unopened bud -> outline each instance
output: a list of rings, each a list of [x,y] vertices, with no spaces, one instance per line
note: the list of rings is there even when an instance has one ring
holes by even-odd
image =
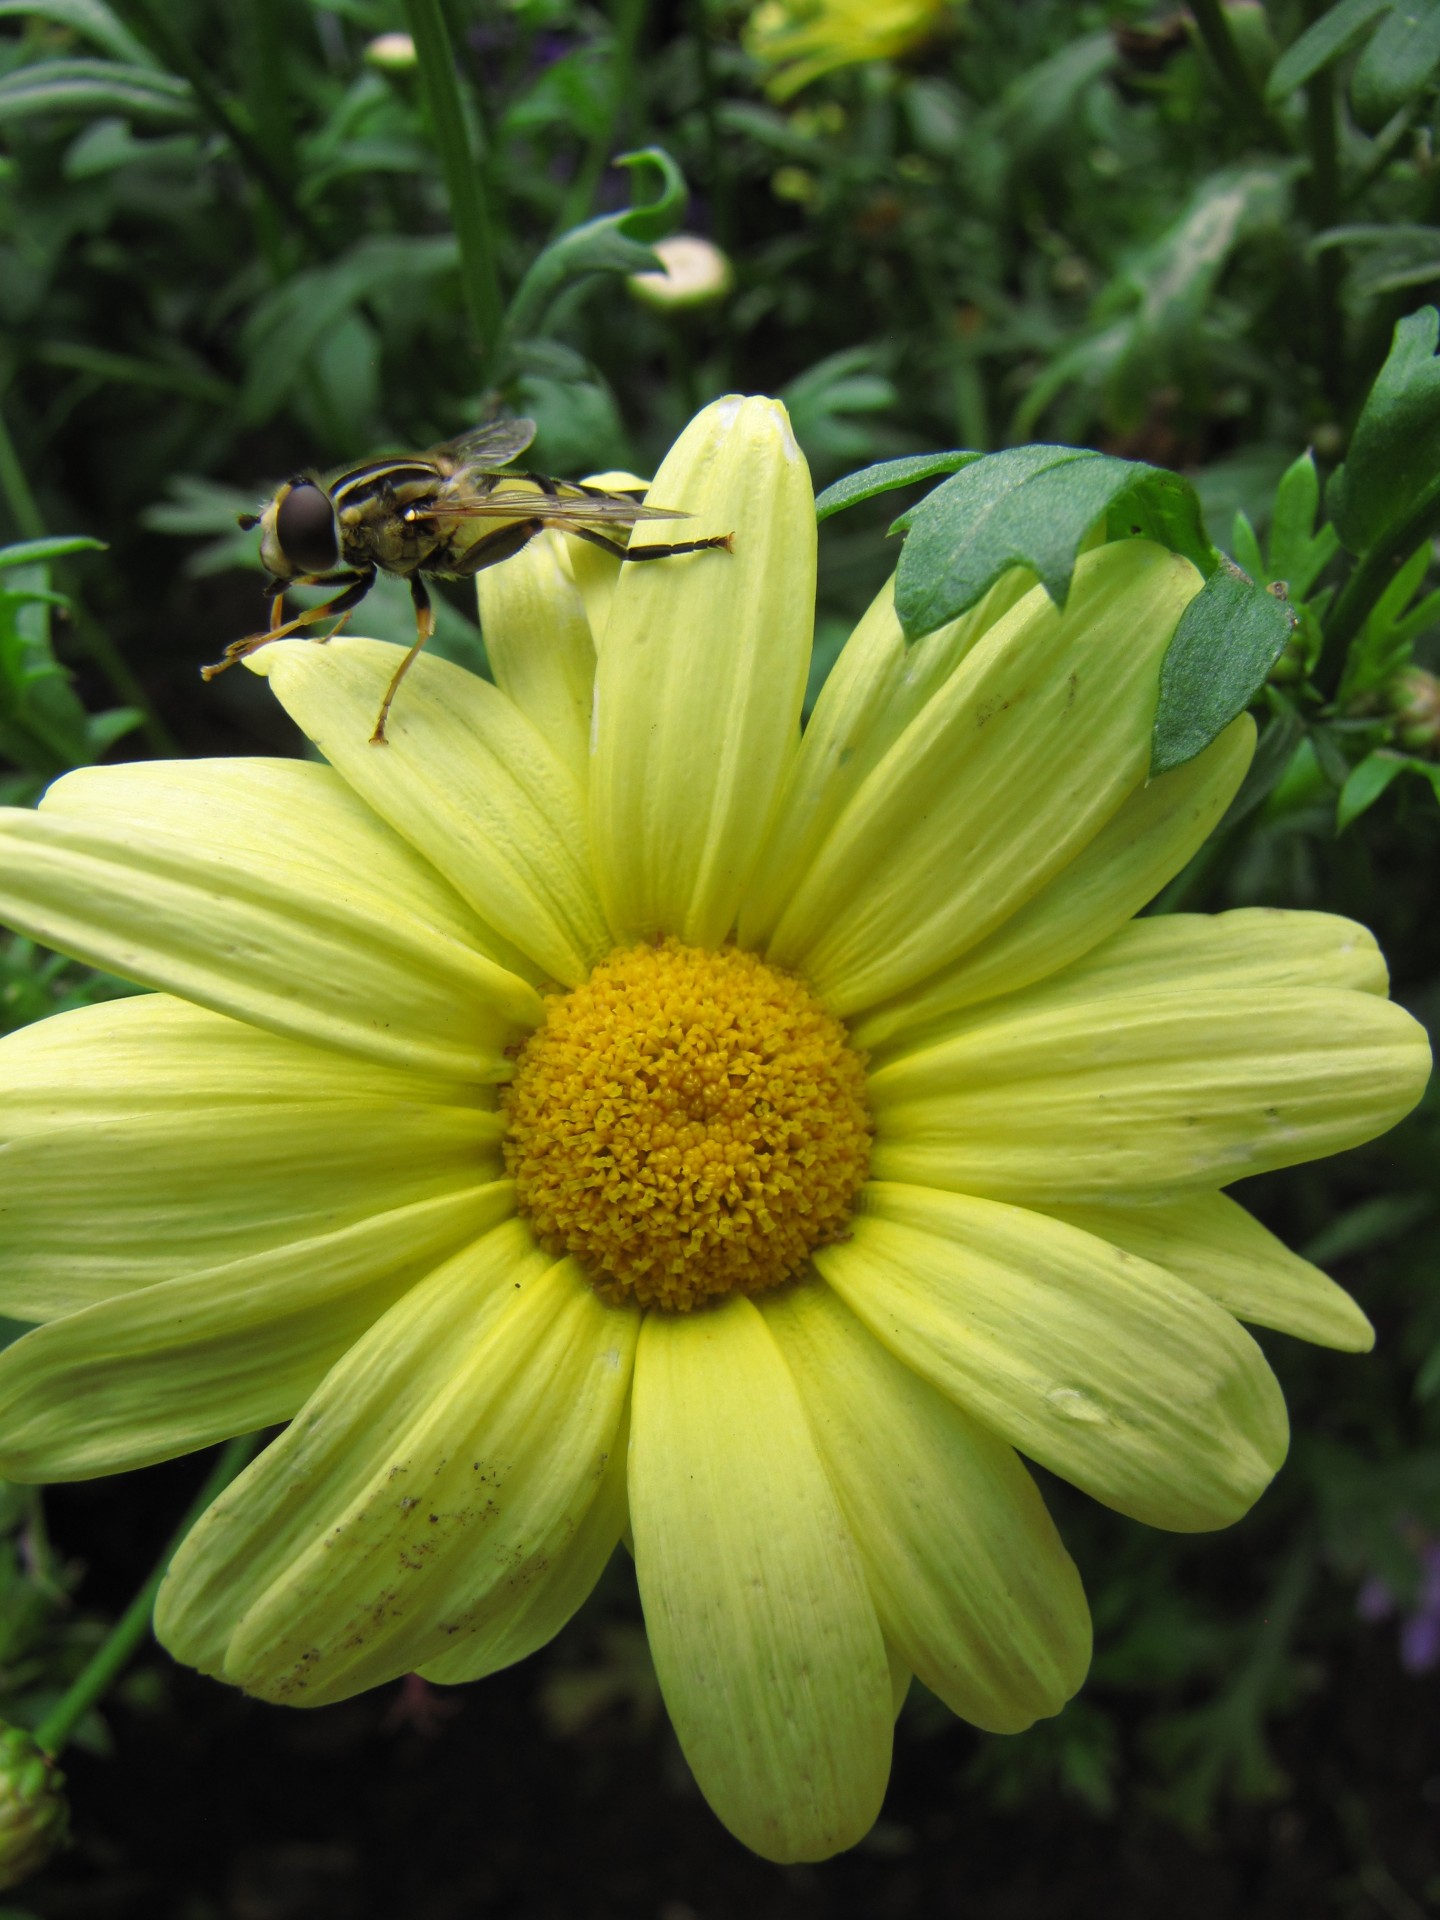
[[[413,38],[407,32],[391,31],[376,36],[367,43],[363,56],[366,64],[379,71],[387,73],[399,73],[413,70],[417,65],[417,54]]]
[[[1440,753],[1440,678],[1422,668],[1410,667],[1395,677],[1387,689],[1387,699],[1393,719],[1395,743],[1411,752]]]
[[[643,304],[662,310],[688,309],[713,304],[723,299],[731,289],[735,275],[728,256],[712,242],[696,235],[678,234],[655,242],[652,251],[662,260],[662,271],[645,271],[628,276],[629,289]]]
[[[0,1890],[9,1889],[39,1870],[68,1839],[69,1811],[64,1792],[64,1778],[49,1755],[38,1746],[29,1731],[5,1725],[0,1732]]]

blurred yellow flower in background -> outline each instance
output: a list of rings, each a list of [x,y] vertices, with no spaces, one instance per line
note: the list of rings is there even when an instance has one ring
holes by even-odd
[[[771,70],[766,89],[777,99],[785,100],[831,70],[864,62],[898,58],[922,44],[933,32],[954,0],[766,0],[751,13],[744,35],[746,49]]]
[[[1310,911],[1132,918],[1192,856],[1235,794],[1254,744],[1245,716],[1186,767],[1146,780],[1161,657],[1200,578],[1184,559],[1135,539],[1082,558],[1063,611],[1014,571],[971,613],[907,647],[886,587],[854,633],[801,734],[814,617],[816,530],[809,472],[778,404],[729,397],[697,416],[660,469],[652,495],[735,548],[638,568],[547,533],[479,583],[494,684],[422,656],[377,750],[368,739],[397,651],[367,639],[273,643],[248,659],[329,762],[224,760],[82,769],[0,822],[0,915],[23,931],[156,990],[39,1022],[0,1044],[6,1236],[0,1312],[41,1323],[0,1357],[0,1473],[21,1481],[120,1472],[281,1421],[290,1423],[195,1526],[162,1588],[156,1628],[176,1656],[276,1703],[325,1704],[417,1669],[439,1683],[480,1678],[542,1646],[581,1604],[628,1529],[657,1676],[686,1757],[720,1819],[771,1860],[821,1859],[859,1840],[881,1808],[895,1711],[912,1674],[977,1726],[1012,1732],[1059,1710],[1086,1673],[1091,1629],[1083,1589],[1021,1454],[1141,1522],[1182,1531],[1229,1525],[1249,1508],[1284,1458],[1288,1426],[1278,1385],[1242,1319],[1352,1351],[1372,1339],[1359,1308],[1220,1191],[1234,1179],[1343,1149],[1385,1130],[1420,1097],[1430,1054],[1362,927]]]

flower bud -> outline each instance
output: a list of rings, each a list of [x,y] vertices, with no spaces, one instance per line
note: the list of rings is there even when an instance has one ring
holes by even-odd
[[[69,1811],[64,1792],[64,1776],[26,1730],[6,1725],[0,1733],[0,1890],[9,1889],[39,1870],[68,1838]]]
[[[628,276],[628,286],[638,300],[655,309],[673,311],[711,305],[723,299],[731,289],[735,274],[728,256],[712,242],[696,235],[678,234],[655,242],[652,249],[662,262],[662,270],[640,272]]]
[[[367,43],[363,56],[366,64],[380,72],[396,74],[413,70],[419,64],[413,37],[407,33],[392,30],[376,36]]]
[[[1440,678],[1422,668],[1412,666],[1396,676],[1387,689],[1387,701],[1393,718],[1395,743],[1409,751],[1436,754],[1440,749]]]

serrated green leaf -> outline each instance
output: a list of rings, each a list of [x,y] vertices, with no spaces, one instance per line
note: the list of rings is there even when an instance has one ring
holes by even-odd
[[[1399,108],[1427,87],[1440,60],[1440,0],[1398,0],[1366,46],[1351,81],[1350,98],[1357,119],[1368,131],[1379,129]]]
[[[106,551],[106,543],[90,537],[76,536],[52,536],[13,544],[0,548],[0,570],[45,562],[78,551]]]
[[[1283,603],[1228,563],[1222,561],[1184,611],[1162,663],[1159,699],[1152,742],[1151,775],[1167,772],[1195,757],[1250,705],[1284,647],[1294,624],[1294,615]]]
[[[1277,104],[1356,45],[1390,7],[1394,0],[1342,0],[1314,22],[1281,56],[1271,74],[1265,91],[1268,103]]]
[[[817,521],[822,521],[847,508],[888,492],[925,479],[952,473],[983,456],[973,452],[952,451],[933,454],[906,456],[868,466],[833,483],[817,496],[815,504]]]
[[[1388,528],[1440,487],[1440,360],[1435,359],[1440,333],[1440,316],[1434,307],[1424,307],[1396,324],[1391,350],[1361,411],[1344,464],[1331,476],[1326,495],[1327,507],[1342,543],[1354,555],[1369,552]]]
[[[1381,748],[1370,754],[1353,768],[1345,781],[1337,803],[1336,832],[1342,832],[1379,799],[1388,788],[1412,764],[1407,758]]]
[[[0,0],[0,19],[32,17],[45,19],[68,28],[100,47],[119,61],[142,67],[157,68],[158,64],[148,47],[131,32],[103,0]]]
[[[897,570],[896,607],[904,632],[913,639],[940,626],[974,605],[1004,572],[1018,564],[1033,570],[1057,606],[1063,606],[1081,544],[1103,519],[1111,539],[1143,534],[1190,558],[1204,572],[1214,565],[1214,551],[1205,537],[1197,500],[1189,481],[1146,465],[1082,449],[1043,446],[1015,448],[970,462],[894,524],[909,531]]]
[[[100,60],[63,59],[35,63],[0,77],[0,125],[45,113],[76,113],[92,118],[107,113],[121,113],[154,120],[183,121],[194,117],[194,100],[187,83],[157,69]]]

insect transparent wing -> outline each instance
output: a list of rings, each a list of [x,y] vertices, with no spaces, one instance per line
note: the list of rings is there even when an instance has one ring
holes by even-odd
[[[642,521],[683,519],[690,517],[683,511],[650,507],[621,495],[566,490],[554,495],[518,486],[514,488],[501,487],[483,497],[468,498],[463,495],[438,501],[429,513],[433,518],[532,519],[550,525],[606,525],[629,527]]]
[[[431,450],[429,457],[446,466],[465,466],[471,468],[502,467],[514,459],[532,443],[537,430],[535,421],[521,417],[492,421]]]

